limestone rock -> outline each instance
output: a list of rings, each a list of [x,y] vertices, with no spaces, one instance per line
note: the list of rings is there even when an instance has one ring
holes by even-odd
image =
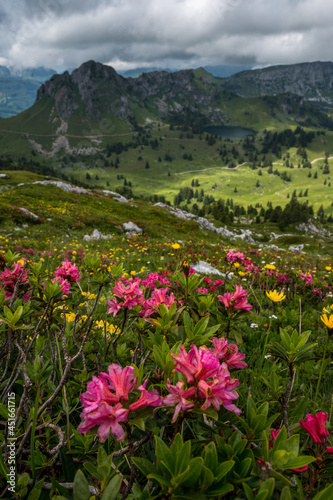
[[[126,223],[123,223],[123,228],[125,229],[127,237],[128,236],[129,236],[137,234],[142,234],[142,229],[137,226],[136,224],[131,221],[130,221]]]
[[[195,264],[191,264],[191,268],[192,268],[197,272],[207,274],[214,274],[222,276],[226,276],[223,273],[216,269],[206,262],[204,261],[199,261]]]
[[[41,219],[39,217],[39,216],[22,207],[19,207],[18,209],[32,219],[37,220]]]
[[[98,230],[96,229],[94,229],[91,235],[85,235],[83,238],[84,241],[96,240],[105,239],[110,239],[114,237],[111,235],[105,235]]]
[[[59,181],[50,181],[46,180],[44,181],[37,181],[33,183],[36,184],[40,184],[45,186],[48,185],[52,185],[67,192],[73,192],[77,194],[89,194],[91,193],[87,190],[83,188]]]
[[[128,203],[129,200],[128,200],[123,196],[118,193],[107,190],[103,190],[103,194],[109,196],[111,196],[114,200],[119,202]]]

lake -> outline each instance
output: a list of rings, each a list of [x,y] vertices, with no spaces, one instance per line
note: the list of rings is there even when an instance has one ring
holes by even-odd
[[[210,134],[216,135],[220,137],[232,139],[239,139],[244,138],[248,136],[256,134],[256,131],[252,130],[252,129],[234,126],[227,126],[219,125],[217,126],[209,126],[204,129],[204,131]]]

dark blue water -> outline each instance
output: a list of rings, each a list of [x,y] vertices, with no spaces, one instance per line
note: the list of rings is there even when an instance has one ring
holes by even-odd
[[[207,126],[204,130],[210,134],[216,135],[220,137],[234,139],[240,139],[248,136],[253,135],[257,132],[249,128],[245,128],[234,126],[224,126]]]

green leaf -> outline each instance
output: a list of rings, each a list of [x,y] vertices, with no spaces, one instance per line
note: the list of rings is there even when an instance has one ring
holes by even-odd
[[[243,459],[238,466],[237,472],[240,476],[241,478],[245,478],[247,475],[250,468],[252,464],[252,459],[248,457],[248,458]]]
[[[73,492],[74,500],[88,500],[90,499],[90,495],[89,486],[87,480],[81,470],[79,469],[76,474],[74,480],[73,488]]]
[[[217,497],[220,495],[225,495],[228,493],[233,491],[234,490],[234,486],[233,485],[229,483],[226,483],[218,486],[214,486],[207,490],[205,493],[208,497]]]
[[[97,469],[93,464],[89,462],[85,462],[83,465],[84,468],[94,477],[101,481],[103,480],[103,476],[99,473]]]
[[[130,425],[133,425],[140,429],[140,430],[145,431],[145,423],[143,419],[144,418],[136,418],[130,421]]]
[[[282,491],[280,496],[280,500],[292,500],[292,496],[290,490],[291,489],[287,486],[285,486]]]
[[[294,458],[293,458],[286,463],[284,464],[284,468],[287,469],[295,469],[300,468],[313,462],[316,460],[314,457],[306,456],[302,456]]]
[[[333,484],[332,484],[325,489],[315,495],[315,497],[313,497],[313,500],[328,500],[332,498],[333,498]]]
[[[271,465],[275,468],[283,469],[285,468],[285,464],[291,459],[290,455],[287,451],[283,450],[278,450],[273,453],[271,461]]]
[[[216,477],[216,481],[221,481],[224,476],[232,469],[235,464],[235,461],[231,460],[224,462],[218,466],[215,473]]]
[[[268,496],[263,497],[266,498],[272,498],[273,496],[274,488],[275,484],[275,480],[274,478],[270,478],[266,480],[265,480],[263,484],[261,486],[258,493],[259,495],[261,491],[266,491],[268,492]],[[258,494],[256,498],[259,498]]]
[[[204,465],[202,468],[200,478],[200,482],[201,486],[200,490],[204,492],[207,489],[213,484],[215,478],[213,473],[209,468]]]
[[[272,498],[268,489],[264,489],[260,488],[260,490],[256,496],[256,500],[270,500]]]
[[[254,500],[255,498],[253,494],[252,489],[246,483],[242,483],[242,485],[244,489],[245,495],[246,493],[247,500]]]
[[[218,460],[216,446],[214,442],[210,442],[205,448],[203,454],[204,461],[204,465],[210,469],[210,470],[215,471],[218,465]]]
[[[134,463],[137,467],[143,474],[143,475],[147,477],[152,472],[157,474],[157,471],[153,463],[146,459],[145,458],[133,457],[132,459]]]
[[[178,454],[175,454],[176,462],[176,466],[175,470],[176,470],[178,474],[182,473],[187,467],[190,460],[191,452],[191,441],[187,441],[182,447]],[[173,452],[173,447],[171,447],[171,451]]]
[[[163,476],[156,473],[152,473],[147,476],[148,479],[152,479],[156,481],[160,484],[166,486],[170,488],[172,487],[172,483],[168,479]]]
[[[44,482],[44,479],[42,479],[42,480],[37,483],[36,483],[35,487],[31,490],[28,496],[27,500],[38,500],[40,496],[42,490],[42,486]]]
[[[165,443],[157,436],[155,436],[155,448],[156,456],[159,462],[163,463],[170,472],[172,476],[175,470],[175,462],[173,454],[171,452]]]
[[[274,477],[276,480],[280,481],[286,485],[293,488],[294,486],[292,482],[285,476],[284,475],[277,472],[273,470],[270,470],[270,476]]]
[[[200,457],[196,457],[191,460],[189,464],[189,469],[186,473],[182,479],[181,484],[184,486],[191,486],[196,482],[200,475],[203,464],[203,459]]]
[[[100,500],[116,500],[118,494],[120,490],[122,482],[120,475],[117,475],[113,477],[104,490]]]

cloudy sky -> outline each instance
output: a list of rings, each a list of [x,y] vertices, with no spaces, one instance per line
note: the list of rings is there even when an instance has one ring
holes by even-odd
[[[90,59],[111,65],[119,71],[144,66],[150,67],[191,68],[208,65],[243,64],[258,66],[314,61],[318,60],[325,61],[333,60],[333,3],[326,0],[0,0],[0,64],[18,67],[46,66],[58,70],[76,67]]]

